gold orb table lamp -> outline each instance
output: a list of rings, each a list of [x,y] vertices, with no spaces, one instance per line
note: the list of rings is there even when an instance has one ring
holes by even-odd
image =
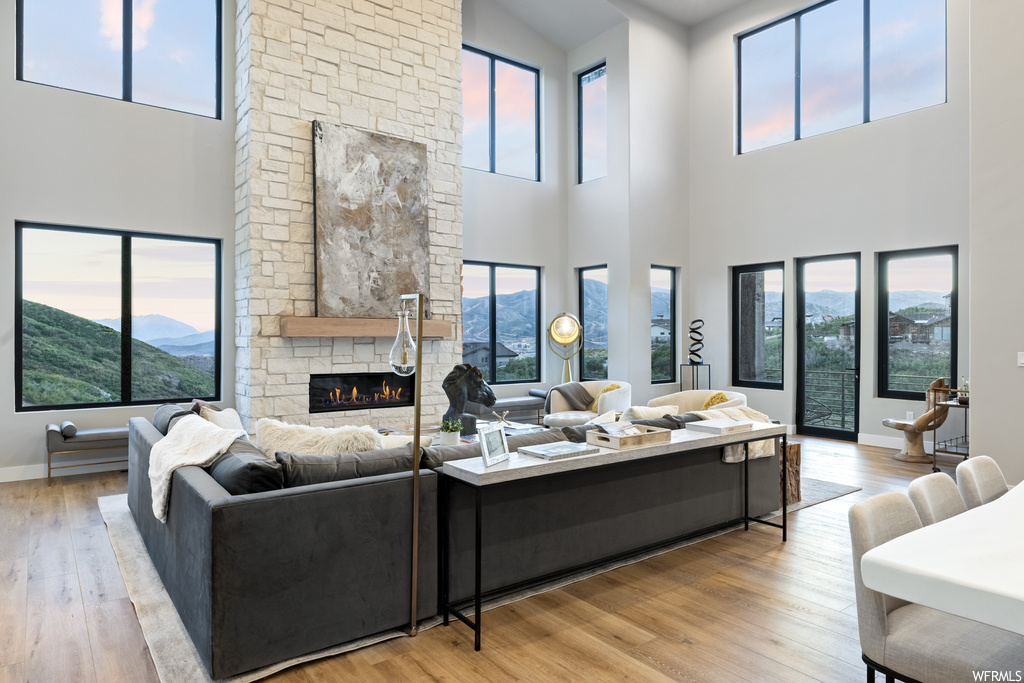
[[[553,352],[564,360],[563,377],[562,382],[564,383],[572,381],[570,359],[582,350],[582,340],[583,332],[582,327],[577,317],[569,313],[562,313],[554,318],[548,326],[548,343]]]

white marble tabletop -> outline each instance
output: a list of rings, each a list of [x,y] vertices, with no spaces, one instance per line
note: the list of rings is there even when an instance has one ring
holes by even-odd
[[[871,550],[862,557],[861,567],[864,586],[880,592],[1024,635],[1024,530],[1020,527],[1024,516],[1024,486],[1018,486],[994,501],[948,519],[901,536]]]
[[[482,486],[528,478],[669,454],[724,446],[766,438],[780,437],[786,433],[788,426],[755,422],[752,430],[725,435],[715,435],[683,429],[672,430],[672,441],[653,445],[619,450],[599,447],[597,453],[550,461],[513,452],[508,460],[490,467],[484,465],[482,457],[444,462],[442,473],[475,486]]]

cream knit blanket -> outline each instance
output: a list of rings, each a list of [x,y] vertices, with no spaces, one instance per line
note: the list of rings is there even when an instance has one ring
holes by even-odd
[[[705,420],[710,419],[724,419],[770,423],[771,419],[766,415],[747,406],[737,406],[718,410],[690,411],[695,415]],[[775,439],[767,439],[749,443],[749,459],[755,459],[767,457],[775,455]],[[744,445],[727,445],[723,450],[722,461],[728,463],[737,463],[742,462],[744,458],[743,451]]]
[[[197,415],[189,415],[180,419],[168,433],[152,447],[150,456],[149,475],[151,485],[153,513],[159,521],[166,523],[170,492],[171,479],[175,469],[187,466],[207,466],[228,449],[234,440],[245,435],[243,430],[223,429]]]

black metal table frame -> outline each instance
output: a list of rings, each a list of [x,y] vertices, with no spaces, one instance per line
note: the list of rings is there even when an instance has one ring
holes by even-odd
[[[726,445],[744,445],[743,473],[744,489],[742,517],[685,534],[681,536],[573,567],[517,584],[489,591],[486,596],[481,592],[482,562],[482,490],[487,487],[523,481],[519,479],[480,486],[445,474],[439,469],[438,503],[439,525],[438,541],[439,583],[438,591],[439,606],[444,626],[449,626],[449,616],[454,616],[468,626],[475,634],[474,645],[475,652],[481,650],[481,607],[483,599],[505,595],[520,589],[538,585],[574,573],[651,550],[667,546],[743,522],[745,530],[749,530],[749,524],[753,522],[781,529],[783,542],[787,542],[787,495],[788,471],[787,434],[772,437],[756,437]],[[475,608],[472,620],[449,600],[450,576],[450,559],[448,495],[449,488],[454,482],[474,489],[475,507],[474,598],[468,603]],[[781,524],[749,516],[749,443],[766,439],[781,440]],[[672,457],[691,451],[680,451],[651,457],[653,458]],[[574,470],[541,476],[571,475]],[[620,462],[597,466],[608,467],[625,463]]]

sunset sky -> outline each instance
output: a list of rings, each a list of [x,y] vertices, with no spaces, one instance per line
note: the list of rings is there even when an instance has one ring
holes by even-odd
[[[216,2],[212,0],[133,0],[133,101],[209,116],[216,115]],[[26,2],[24,18],[24,78],[30,81],[119,98],[122,94],[122,0],[48,0],[44,2]]]
[[[119,318],[121,314],[120,300],[121,240],[119,236],[33,229],[23,230],[23,298],[57,308],[87,319]],[[215,328],[215,249],[213,244],[170,241],[135,237],[132,241],[133,283],[133,315],[161,314],[192,326],[199,332]]]
[[[871,120],[877,119],[945,102],[945,0],[903,0],[899,2],[871,1]],[[803,15],[801,29],[801,133],[803,138],[863,122],[863,0],[839,0]],[[742,151],[748,152],[795,139],[795,20],[790,20],[742,40],[741,59]]]

